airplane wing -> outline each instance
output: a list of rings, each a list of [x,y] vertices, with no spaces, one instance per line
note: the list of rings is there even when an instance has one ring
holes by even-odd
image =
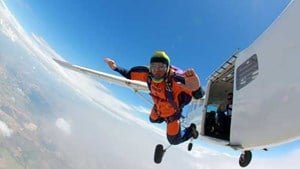
[[[67,68],[74,71],[82,73],[87,75],[96,77],[98,78],[121,86],[130,88],[134,90],[134,91],[138,91],[149,92],[149,90],[146,83],[144,82],[134,80],[130,80],[123,77],[110,74],[94,70],[76,65],[71,64],[67,62],[55,59],[53,59],[54,61],[63,67]]]

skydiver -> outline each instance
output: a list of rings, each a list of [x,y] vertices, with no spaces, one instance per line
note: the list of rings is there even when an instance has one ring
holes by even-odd
[[[104,60],[111,69],[119,73],[127,79],[137,80],[147,82],[151,97],[152,97],[154,104],[149,118],[151,123],[158,123],[167,122],[167,127],[166,131],[169,144],[176,145],[188,140],[193,137],[194,138],[198,138],[198,132],[196,129],[196,125],[192,123],[188,128],[181,130],[180,118],[182,117],[182,110],[185,105],[189,104],[192,98],[199,99],[204,95],[204,91],[202,90],[199,78],[193,69],[189,69],[179,74],[177,73],[175,68],[171,65],[169,56],[163,51],[155,51],[150,60],[150,66],[139,66],[133,67],[129,70],[123,68],[117,65],[115,61],[109,58],[105,58]]]

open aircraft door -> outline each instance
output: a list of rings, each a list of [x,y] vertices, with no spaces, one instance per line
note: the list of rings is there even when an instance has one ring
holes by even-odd
[[[227,133],[224,129],[224,125],[219,124],[220,118],[217,110],[219,105],[224,103],[226,100],[226,95],[233,92],[234,72],[234,64],[236,59],[236,55],[234,55],[226,61],[224,63],[220,68],[214,71],[212,75],[208,79],[207,85],[203,111],[202,117],[202,121],[201,136],[205,136],[200,139],[207,139],[212,142],[222,145],[229,145],[230,133],[228,130],[230,130],[230,124],[227,124]]]

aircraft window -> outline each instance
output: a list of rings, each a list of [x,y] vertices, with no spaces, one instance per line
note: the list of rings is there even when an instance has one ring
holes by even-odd
[[[248,84],[256,78],[258,74],[258,61],[257,56],[258,55],[254,54],[237,68],[236,83],[237,90],[239,90],[246,86]]]

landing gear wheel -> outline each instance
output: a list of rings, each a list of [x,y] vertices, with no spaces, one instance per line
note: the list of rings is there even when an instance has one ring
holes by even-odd
[[[188,146],[188,151],[191,151],[193,146],[193,143],[189,143]]]
[[[244,151],[240,156],[239,160],[239,164],[241,167],[245,167],[249,165],[248,164],[251,162],[252,156],[252,155],[251,151]]]
[[[165,152],[165,149],[164,151],[163,145],[159,144],[158,144],[155,149],[154,158],[154,162],[158,164],[161,163],[163,156]]]

